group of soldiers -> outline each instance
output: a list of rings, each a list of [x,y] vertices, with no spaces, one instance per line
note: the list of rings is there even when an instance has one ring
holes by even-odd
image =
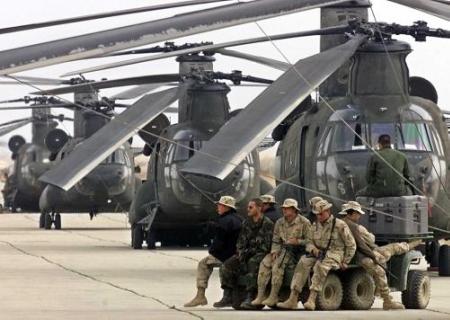
[[[312,223],[302,215],[295,199],[285,199],[282,205],[282,217],[275,207],[275,198],[269,194],[249,201],[247,209],[248,215],[244,222],[236,213],[235,198],[224,195],[217,203],[218,218],[215,224],[215,235],[208,255],[198,263],[197,274],[197,295],[184,307],[193,307],[208,304],[205,292],[214,267],[220,267],[220,278],[223,295],[222,299],[213,305],[217,308],[232,306],[232,290],[240,284],[245,283],[246,298],[239,307],[243,309],[256,309],[262,306],[277,307],[283,309],[297,309],[299,296],[308,280],[310,278],[309,296],[304,305],[305,310],[316,310],[316,297],[321,291],[330,270],[347,269],[352,259],[373,277],[376,287],[376,292],[383,300],[383,309],[405,309],[402,304],[393,300],[390,294],[384,265],[394,255],[404,254],[419,244],[421,241],[394,243],[380,247],[375,244],[375,236],[357,222],[364,213],[359,203],[352,201],[344,204],[338,218],[334,217],[331,211],[332,204],[320,197],[314,197],[309,201],[314,218]],[[295,266],[295,271],[291,282],[289,298],[283,302],[279,302],[279,292],[282,286],[286,268]],[[270,281],[271,286],[270,293],[265,295]]]

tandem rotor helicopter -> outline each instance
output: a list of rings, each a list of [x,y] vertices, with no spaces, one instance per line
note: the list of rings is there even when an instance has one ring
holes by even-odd
[[[394,39],[395,34],[407,34],[422,42],[428,37],[450,37],[447,30],[430,28],[424,21],[409,26],[381,23],[369,23],[355,18],[367,19],[367,1],[283,0],[259,0],[198,11],[159,20],[0,52],[0,74],[9,74],[68,61],[110,55],[130,48],[313,8],[322,8],[322,30],[243,40],[235,44],[204,44],[160,54],[159,58],[178,56],[181,63],[180,75],[159,75],[134,78],[129,84],[155,84],[179,81],[179,87],[146,95],[77,147],[54,168],[43,175],[40,180],[67,191],[120,145],[140,130],[149,133],[145,127],[163,113],[175,101],[181,98],[179,117],[194,122],[205,119],[193,118],[197,109],[188,107],[194,105],[197,97],[208,98],[215,111],[212,115],[218,122],[199,121],[196,125],[159,127],[147,149],[152,151],[148,180],[141,188],[131,207],[132,214],[143,207],[147,216],[143,219],[141,229],[133,228],[133,246],[138,248],[145,236],[151,246],[160,233],[170,235],[170,229],[191,222],[205,222],[209,216],[188,216],[206,205],[209,196],[253,180],[253,186],[258,184],[257,162],[251,163],[256,147],[270,133],[281,142],[277,152],[277,160],[280,164],[279,181],[275,194],[280,198],[297,197],[304,208],[313,190],[343,200],[354,199],[356,192],[366,184],[362,179],[377,134],[389,132],[395,139],[395,147],[405,152],[413,168],[414,186],[430,199],[430,226],[435,228],[435,239],[448,238],[450,215],[445,209],[448,205],[450,147],[447,129],[433,86],[423,78],[410,79],[405,58],[411,50],[409,44]],[[212,69],[209,53],[224,53],[227,47],[263,41],[299,37],[309,35],[323,35],[322,52],[291,65],[271,59],[234,52],[236,56],[269,65],[285,72],[244,109],[233,116],[226,114],[225,87],[213,81],[221,78]],[[398,1],[395,2],[436,15],[446,20],[450,19],[450,6],[442,1]],[[163,206],[169,207],[175,193],[175,199],[195,202],[188,213],[180,212],[176,202],[168,213]],[[309,94],[321,86],[322,101],[312,102]],[[124,65],[157,59],[145,57],[120,64]],[[182,155],[181,164],[174,165],[175,150]],[[199,80],[202,84],[197,92],[193,89]],[[208,89],[220,91],[208,97]],[[100,66],[83,72],[102,70]]]

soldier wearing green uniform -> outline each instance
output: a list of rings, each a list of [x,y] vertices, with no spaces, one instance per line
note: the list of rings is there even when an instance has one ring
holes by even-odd
[[[243,223],[236,246],[237,250],[236,254],[224,262],[220,272],[221,284],[224,294],[222,300],[214,304],[214,307],[225,307],[231,305],[231,292],[236,286],[240,275],[245,277],[245,287],[247,294],[245,301],[241,304],[241,308],[248,309],[253,309],[251,302],[254,298],[256,294],[257,284],[257,279],[259,266],[264,257],[270,252],[274,224],[269,218],[265,217],[262,211],[262,201],[258,198],[250,201],[248,205],[248,217]]]
[[[378,142],[380,150],[370,158],[367,169],[366,178],[368,184],[366,188],[357,194],[372,197],[391,197],[408,195],[408,190],[407,186],[409,179],[409,168],[406,156],[402,153],[391,148],[391,139],[389,135],[384,134],[379,137]]]
[[[347,223],[355,239],[357,246],[356,262],[364,268],[373,278],[376,285],[376,290],[383,300],[383,310],[400,309],[404,309],[403,304],[394,301],[391,295],[385,271],[385,263],[394,255],[401,255],[411,250],[421,242],[420,240],[409,243],[404,242],[398,243],[392,243],[380,247],[375,244],[375,236],[371,233],[363,226],[359,224],[360,217],[365,214],[358,202],[350,201],[342,206],[342,210],[339,214],[344,216],[343,221]]]
[[[302,256],[296,267],[293,278],[291,282],[291,292],[289,297],[285,302],[276,304],[278,307],[284,309],[297,309],[298,297],[310,275],[311,269],[313,269],[313,275],[311,279],[310,293],[307,301],[304,305],[305,310],[315,310],[316,304],[315,304],[318,293],[322,291],[323,285],[330,270],[335,269],[346,269],[356,251],[356,243],[346,223],[339,219],[336,219],[331,213],[332,204],[325,200],[320,200],[314,206],[313,211],[318,219],[313,223],[306,247],[306,251],[310,254]]]
[[[304,249],[309,235],[311,225],[309,220],[299,214],[298,202],[294,199],[286,199],[282,205],[283,217],[276,221],[273,235],[271,252],[264,258],[259,267],[258,280],[258,294],[255,300],[252,301],[252,305],[257,306],[264,305],[271,306],[275,306],[278,301],[278,294],[283,282],[285,269],[289,266],[295,266],[299,259],[300,255],[304,253]],[[264,299],[266,288],[271,279],[271,290],[268,298]]]

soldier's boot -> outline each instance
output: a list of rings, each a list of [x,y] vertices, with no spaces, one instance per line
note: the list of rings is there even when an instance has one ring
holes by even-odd
[[[388,296],[383,298],[383,309],[386,310],[400,310],[405,309],[405,307],[402,303],[394,301],[392,297],[388,295]]]
[[[294,289],[292,289],[289,297],[286,301],[279,303],[276,304],[276,306],[282,309],[297,309],[298,305],[298,300],[299,292]]]
[[[270,307],[276,306],[278,302],[278,295],[281,285],[273,285],[272,283],[272,285],[269,297],[262,302],[263,305],[266,305]]]
[[[213,306],[216,308],[220,308],[231,307],[232,305],[232,289],[231,289],[225,288],[227,289],[223,289],[223,297],[219,301],[214,303]]]
[[[318,293],[317,291],[313,290],[311,290],[307,301],[304,305],[305,310],[307,310],[314,311],[316,308],[316,300]]]
[[[207,305],[208,303],[207,299],[205,295],[205,288],[197,288],[197,293],[195,297],[189,302],[185,304],[184,303],[184,307],[193,307]]]
[[[265,287],[262,287],[262,286],[258,288],[257,296],[256,297],[251,303],[253,306],[259,306],[263,305],[263,301],[265,297]]]
[[[252,300],[253,300],[256,294],[257,293],[253,290],[249,290],[251,291],[247,291],[246,299],[241,303],[240,308],[244,309],[245,310],[253,310],[257,309],[257,306],[255,306],[252,304]]]
[[[422,240],[415,240],[408,243],[409,250],[412,250],[418,246],[422,243]]]

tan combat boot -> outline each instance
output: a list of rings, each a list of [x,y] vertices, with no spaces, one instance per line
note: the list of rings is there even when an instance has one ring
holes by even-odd
[[[307,310],[314,311],[316,308],[316,304],[315,304],[318,292],[313,290],[311,290],[307,301],[304,305],[305,310]]]
[[[422,240],[415,240],[408,243],[409,250],[412,250],[418,246],[422,243]]]
[[[184,303],[184,307],[193,307],[206,305],[208,304],[207,299],[205,295],[205,288],[197,288],[197,293],[195,297],[189,302],[185,304]]]
[[[289,297],[286,301],[279,303],[275,304],[278,305],[276,306],[282,309],[297,309],[298,305],[298,300],[299,292],[294,289],[292,289]]]
[[[272,284],[272,286],[269,297],[262,302],[262,304],[271,307],[276,306],[279,300],[278,299],[278,295],[280,288],[280,286],[279,285],[273,286]]]
[[[256,298],[251,302],[251,305],[255,306],[259,306],[263,305],[263,301],[265,296],[265,287],[259,287],[258,290]]]
[[[405,309],[405,307],[402,303],[394,301],[391,296],[388,296],[382,299],[384,300],[383,304],[383,309],[386,310],[400,310]]]

